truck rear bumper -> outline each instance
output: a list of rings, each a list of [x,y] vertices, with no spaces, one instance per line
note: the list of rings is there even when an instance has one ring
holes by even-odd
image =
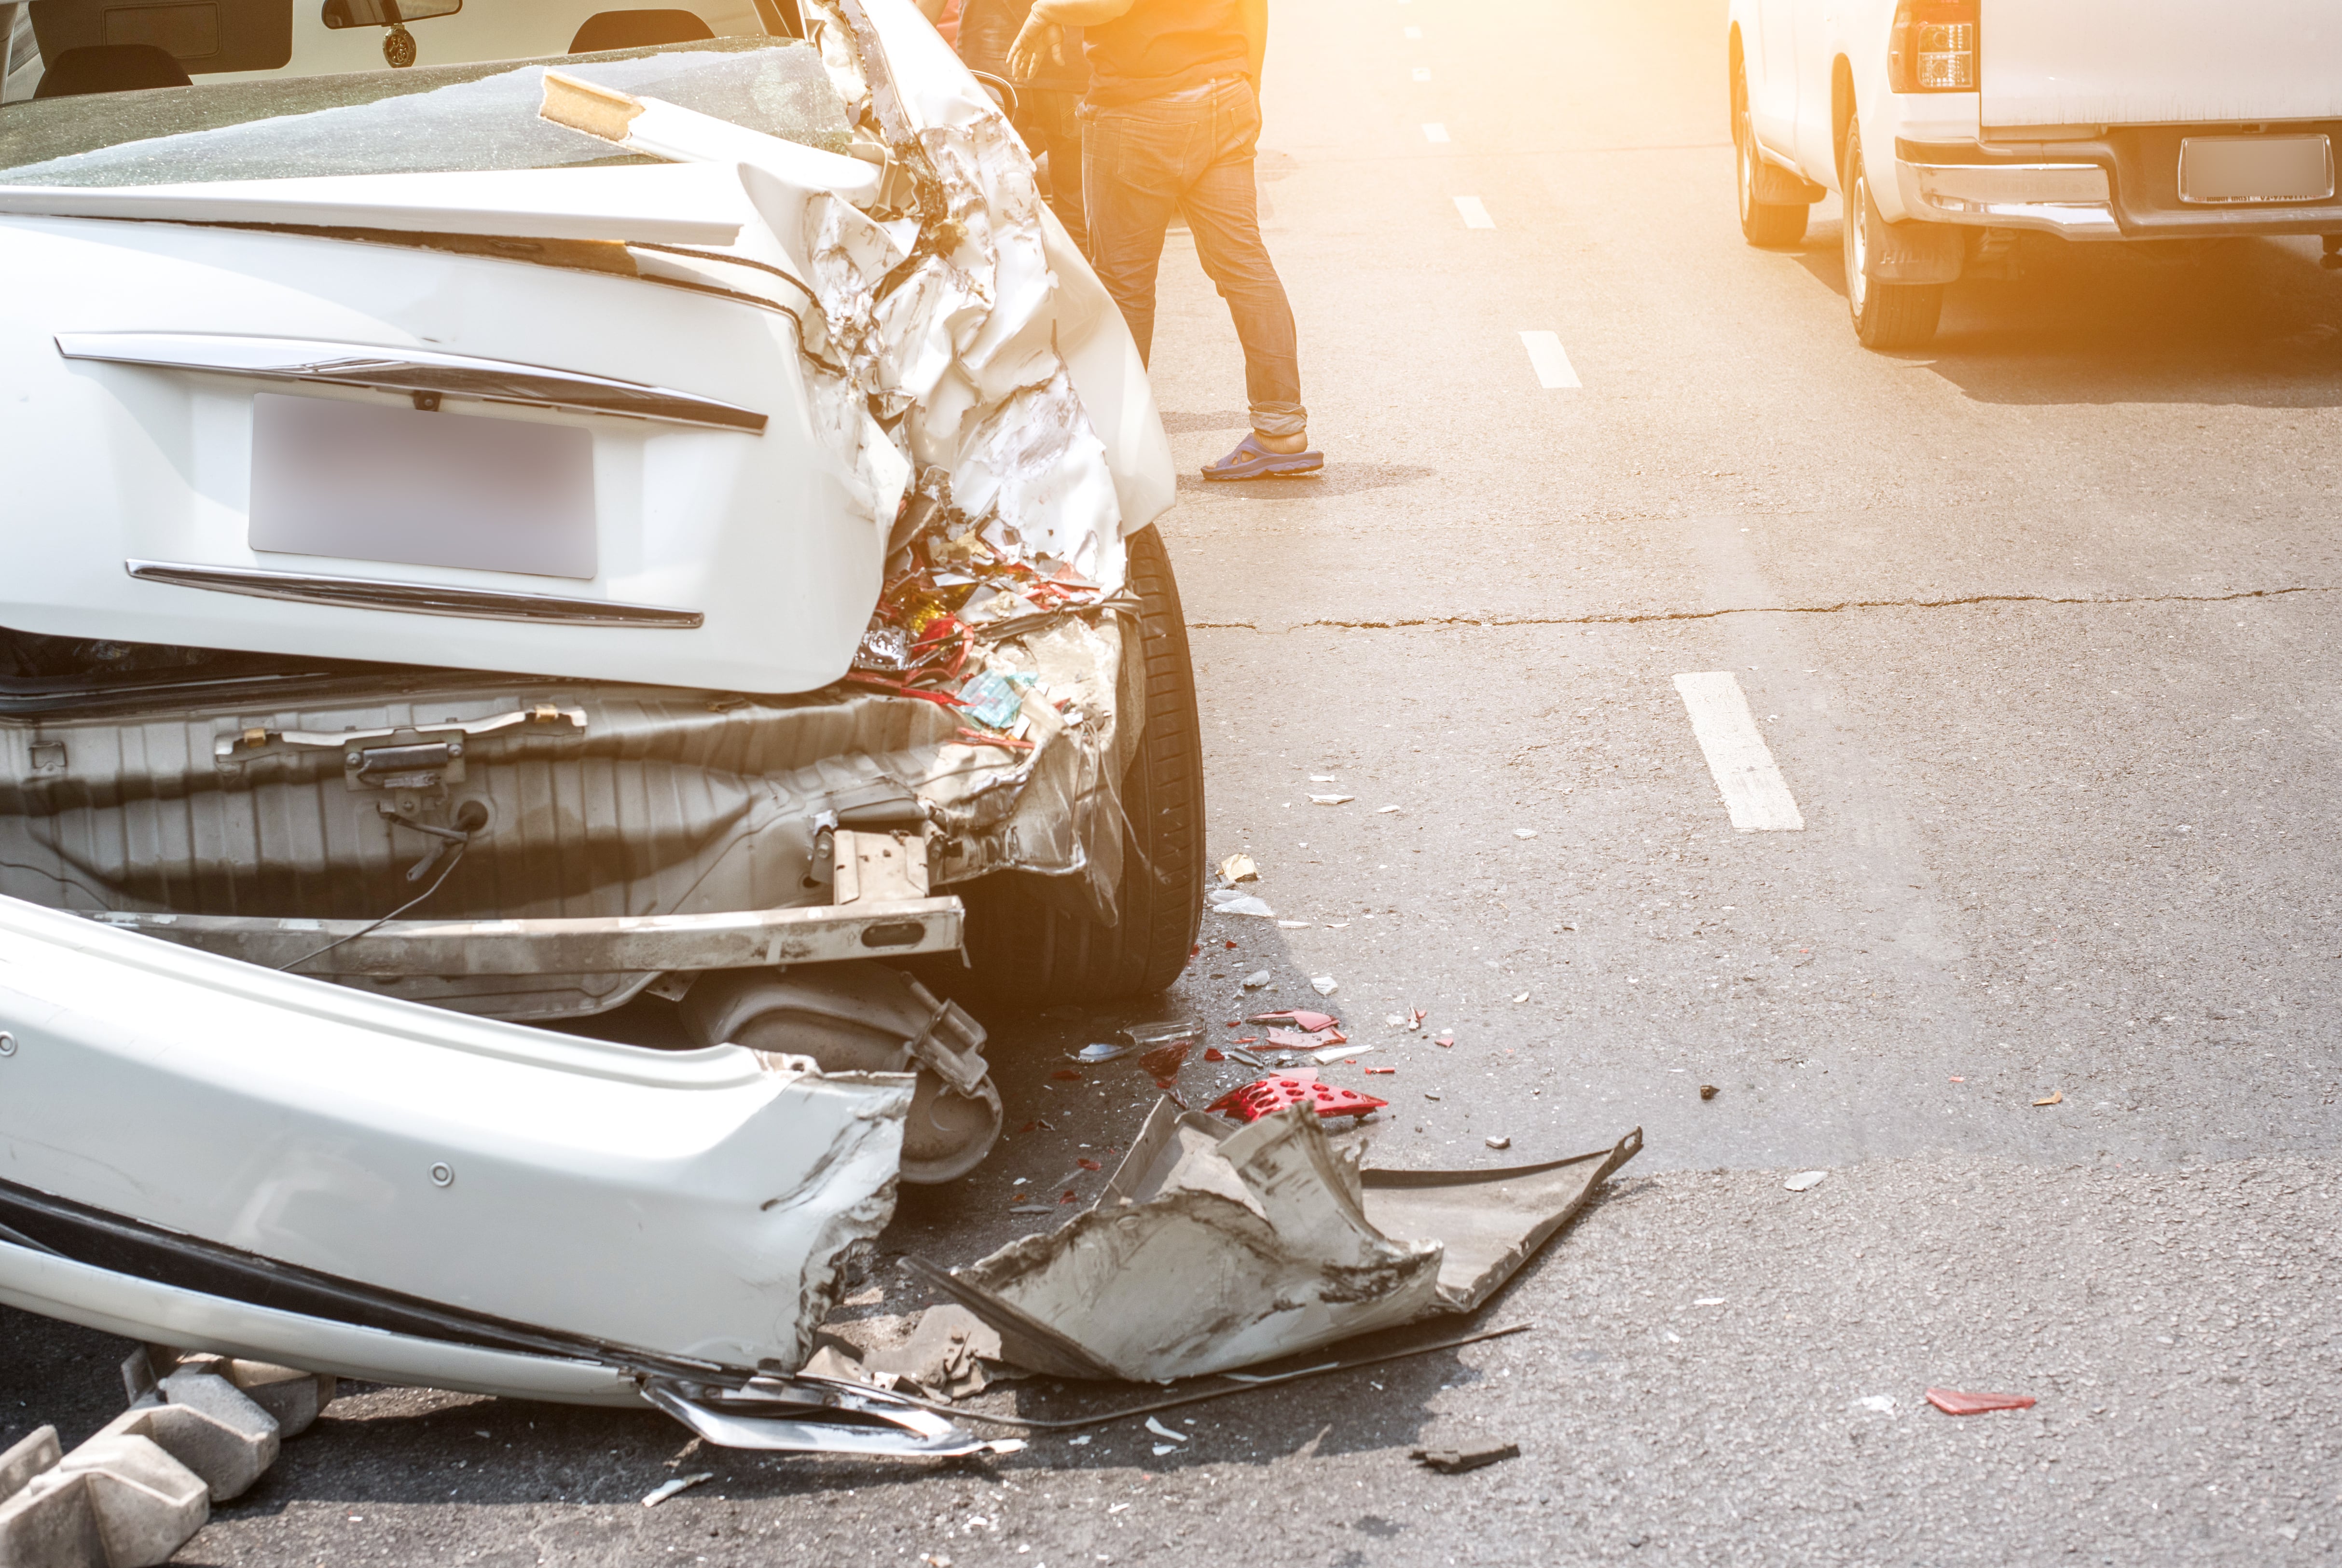
[[[2110,126],[2097,137],[2008,143],[1896,141],[1897,185],[1907,215],[1923,220],[2049,232],[2072,239],[2137,240],[2342,233],[2342,200],[2206,205],[2181,201],[2177,173],[2181,144],[2186,137],[2244,134],[2243,126],[2189,125]],[[2322,132],[2342,143],[2342,122],[2286,127],[2288,133]]]

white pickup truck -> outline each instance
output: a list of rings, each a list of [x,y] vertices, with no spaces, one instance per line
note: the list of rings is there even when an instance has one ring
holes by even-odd
[[[2021,229],[2075,240],[2141,241],[2243,235],[2322,235],[2327,265],[2342,265],[2342,205],[2336,197],[2334,141],[2342,135],[2342,4],[2328,0],[1730,0],[1728,51],[1741,226],[1753,245],[1792,245],[1803,236],[1809,205],[1833,188],[1842,195],[1848,304],[1859,341],[1875,349],[1917,346],[1935,333],[1945,284],[2006,256]]]

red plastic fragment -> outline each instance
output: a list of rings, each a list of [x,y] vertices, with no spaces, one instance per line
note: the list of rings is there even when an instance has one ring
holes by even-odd
[[[1078,1083],[1085,1081],[1081,1074],[1071,1069],[1060,1069],[1051,1074],[1052,1080]]]
[[[1966,1392],[1944,1388],[1931,1387],[1926,1391],[1927,1401],[1947,1414],[1964,1415],[2007,1410],[2019,1410],[2033,1407],[2037,1401],[2030,1395]]]
[[[1305,1032],[1313,1033],[1338,1028],[1338,1020],[1330,1014],[1305,1010],[1285,1010],[1249,1016],[1246,1022],[1257,1024],[1289,1024]]]
[[[1452,1031],[1444,1031],[1435,1038],[1435,1044],[1444,1048],[1452,1048],[1456,1042]]]
[[[1216,1048],[1207,1048],[1205,1054],[1205,1060],[1208,1063],[1220,1063],[1227,1059],[1224,1053]]]
[[[1226,949],[1230,950],[1235,950],[1238,944],[1235,940],[1226,940],[1224,944]]]
[[[1140,1055],[1139,1065],[1152,1076],[1158,1088],[1168,1089],[1175,1086],[1177,1075],[1194,1044],[1193,1039],[1184,1039],[1157,1048]]]
[[[1305,1103],[1321,1117],[1364,1115],[1386,1106],[1388,1102],[1353,1090],[1318,1083],[1315,1069],[1304,1069],[1263,1078],[1229,1092],[1206,1109],[1247,1123]]]
[[[1058,1201],[1060,1204],[1077,1202],[1076,1193],[1073,1189],[1068,1189],[1062,1193]]]
[[[1382,1067],[1369,1066],[1363,1070],[1369,1074],[1395,1074],[1397,1070],[1394,1067],[1386,1066]]]
[[[1095,1173],[1102,1170],[1102,1164],[1098,1162],[1084,1157],[1078,1157],[1076,1163],[1078,1166],[1085,1170]]]

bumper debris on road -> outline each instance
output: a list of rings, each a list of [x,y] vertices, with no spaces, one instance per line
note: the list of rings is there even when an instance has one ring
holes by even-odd
[[[1356,1150],[1336,1150],[1318,1117],[1294,1105],[1239,1126],[1159,1101],[1138,1138],[1096,1203],[1053,1233],[1026,1237],[959,1271],[916,1264],[918,1273],[999,1333],[1004,1359],[1021,1369],[1061,1376],[1153,1382],[1249,1366],[1378,1329],[1476,1308],[1584,1205],[1601,1183],[1642,1147],[1639,1128],[1608,1149],[1535,1165],[1481,1171],[1362,1170]]]

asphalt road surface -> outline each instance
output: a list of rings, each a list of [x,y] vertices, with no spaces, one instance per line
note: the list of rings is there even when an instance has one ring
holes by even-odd
[[[1266,1004],[1327,1004],[1376,1052],[1325,1075],[1392,1102],[1357,1134],[1381,1164],[1459,1167],[1574,1154],[1643,1127],[1646,1150],[1479,1320],[1532,1333],[1197,1408],[1178,1443],[1127,1422],[976,1463],[886,1465],[696,1452],[664,1420],[391,1389],[355,1392],[180,1554],[194,1563],[1409,1564],[1566,1562],[2292,1563],[2342,1556],[2342,1054],[2337,1054],[2337,436],[2342,436],[2342,276],[2318,271],[2315,242],[2246,241],[2168,257],[2028,241],[2021,278],[1953,286],[1937,343],[1903,355],[1862,351],[1845,321],[1834,203],[1794,252],[1750,250],[1734,224],[1721,0],[1277,0],[1260,180],[1267,233],[1298,313],[1319,480],[1184,490],[1166,526],[1186,598],[1204,700],[1214,857],[1248,850],[1281,923],[1211,916],[1194,972],[1155,1010],[994,1020],[1015,1136],[962,1187],[912,1194],[849,1310],[886,1316],[925,1304],[894,1259],[964,1263],[1048,1220],[1008,1214],[1017,1197],[1127,1144],[1153,1094],[1136,1072],[1052,1081],[1062,1051],[1149,1014],[1224,1022]],[[1154,372],[1176,451],[1191,474],[1243,431],[1241,362],[1224,310],[1174,235]],[[115,1409],[113,1341],[0,1313],[0,1444],[43,1418],[78,1438]],[[1803,829],[1735,832],[1676,676],[1735,677]],[[1454,1477],[1412,1465],[1412,1446],[1514,1441],[1519,1458]],[[1954,1419],[1922,1403],[1931,1384],[2032,1394],[2032,1410]],[[1572,375],[1539,375],[1522,334],[1551,333]],[[1182,1084],[1191,1101],[1246,1074],[1197,1063]],[[641,1495],[697,1469],[715,1479],[652,1511]]]

